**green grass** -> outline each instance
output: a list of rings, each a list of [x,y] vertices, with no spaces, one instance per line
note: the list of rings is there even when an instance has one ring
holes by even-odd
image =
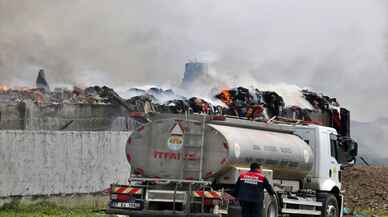
[[[42,202],[34,204],[21,204],[18,202],[12,202],[4,205],[0,210],[0,217],[103,217],[105,216],[104,212],[96,210],[90,209],[72,209],[61,207],[59,207],[54,204],[46,202]]]

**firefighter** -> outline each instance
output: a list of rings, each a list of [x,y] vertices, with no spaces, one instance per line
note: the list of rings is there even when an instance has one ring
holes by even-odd
[[[274,190],[268,181],[262,173],[261,165],[257,163],[252,163],[250,166],[250,171],[245,173],[241,174],[235,186],[234,196],[238,198],[240,205],[242,209],[242,217],[262,217],[262,212],[264,196],[264,188],[271,196],[275,194]]]

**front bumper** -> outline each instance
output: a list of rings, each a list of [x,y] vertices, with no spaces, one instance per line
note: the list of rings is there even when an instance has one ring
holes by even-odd
[[[220,216],[215,214],[209,213],[192,213],[188,214],[180,212],[164,211],[158,211],[144,210],[140,211],[136,210],[121,209],[115,208],[109,208],[106,210],[106,214],[129,215],[127,216],[136,217],[218,217]]]
[[[106,214],[127,215],[133,217],[219,217],[219,215],[211,213],[191,213],[187,214],[182,212],[164,211],[141,210],[133,210],[114,208],[109,208],[106,210]],[[228,212],[228,217],[241,217],[241,207],[239,206],[230,206]]]

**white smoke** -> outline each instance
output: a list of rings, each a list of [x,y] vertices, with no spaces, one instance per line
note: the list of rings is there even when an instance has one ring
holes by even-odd
[[[388,105],[386,98],[388,75],[386,63],[387,43],[387,0],[330,0],[322,1],[300,0],[249,0],[245,1],[217,0],[212,1],[204,0],[191,1],[185,0],[172,0],[168,1],[150,0],[136,1],[120,0],[101,2],[89,0],[70,0],[62,1],[42,0],[37,1],[23,0],[14,1],[0,0],[0,82],[9,84],[18,81],[34,81],[39,68],[46,69],[49,82],[54,83],[87,84],[95,82],[127,87],[150,84],[177,86],[182,79],[185,63],[190,60],[209,61],[217,70],[217,79],[225,76],[233,79],[227,82],[240,86],[237,82],[243,77],[261,84],[274,83],[288,83],[303,87],[309,86],[335,97],[352,111],[354,119],[367,120],[386,115],[385,109]]]

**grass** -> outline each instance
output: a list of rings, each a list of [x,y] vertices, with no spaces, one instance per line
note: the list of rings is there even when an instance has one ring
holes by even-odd
[[[18,202],[12,202],[4,205],[0,210],[0,217],[104,217],[105,213],[101,211],[91,209],[83,208],[71,209],[62,207],[58,207],[58,206],[52,203],[44,202],[33,204],[22,204]]]
[[[53,203],[47,202],[41,202],[33,204],[28,204],[20,203],[20,201],[13,201],[13,202],[5,204],[0,209],[0,217],[104,217],[106,216],[104,212],[100,210],[93,209],[87,208],[77,208],[71,209],[63,207],[58,206]],[[383,210],[367,209],[357,209],[353,210],[356,211],[355,216],[366,217],[373,216],[384,217],[388,217],[388,212]]]

